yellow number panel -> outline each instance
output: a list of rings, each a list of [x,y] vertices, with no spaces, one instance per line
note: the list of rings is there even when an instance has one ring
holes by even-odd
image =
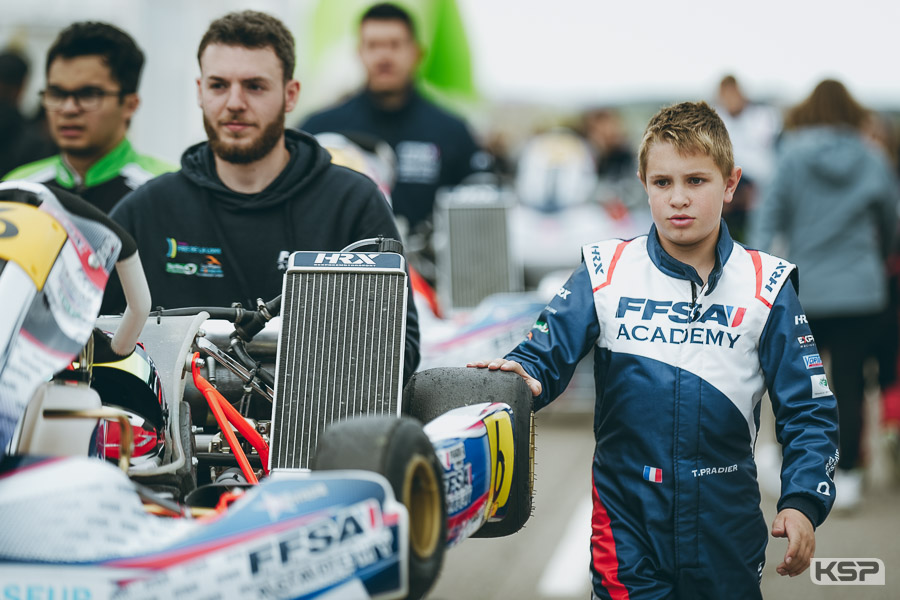
[[[0,259],[14,262],[22,268],[33,281],[38,290],[41,290],[57,257],[67,238],[67,234],[61,225],[49,215],[30,205],[10,202],[0,202]]]

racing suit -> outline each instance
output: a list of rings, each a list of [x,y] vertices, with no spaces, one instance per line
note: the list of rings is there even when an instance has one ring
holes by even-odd
[[[593,347],[596,391],[591,558],[593,593],[600,598],[758,598],[768,532],[761,510],[753,454],[763,393],[768,389],[776,420],[776,436],[783,447],[782,490],[777,509],[796,508],[816,526],[827,516],[834,499],[833,471],[837,461],[837,411],[808,325],[796,295],[796,267],[776,257],[735,244],[722,221],[714,268],[705,286],[694,269],[668,255],[658,241],[655,225],[648,234],[629,241],[611,240],[583,247],[583,262],[544,310],[525,341],[507,355],[543,384],[543,393],[534,399],[536,411],[564,391],[578,362]]]
[[[127,139],[123,139],[116,147],[89,168],[83,178],[70,168],[61,154],[21,166],[6,175],[5,180],[26,180],[55,186],[77,194],[104,212],[109,213],[122,197],[158,175],[176,170],[175,166],[148,156],[138,154]]]

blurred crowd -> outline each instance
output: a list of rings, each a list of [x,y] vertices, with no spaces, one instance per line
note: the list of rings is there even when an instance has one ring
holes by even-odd
[[[896,134],[895,116],[868,109],[839,81],[823,80],[798,105],[787,107],[749,99],[738,79],[729,73],[709,95],[727,126],[742,174],[738,190],[723,216],[733,237],[741,243],[777,254],[799,265],[801,301],[822,356],[829,370],[841,417],[840,504],[851,511],[861,502],[867,456],[862,452],[867,392],[877,387],[880,397],[881,433],[893,440],[895,453],[900,445],[900,384],[899,380],[900,250],[897,228],[900,140]],[[573,247],[613,234],[638,236],[648,228],[646,195],[636,175],[636,149],[642,132],[628,123],[645,123],[645,118],[628,119],[638,109],[625,105],[591,107],[549,125],[513,134],[491,126],[477,132],[459,116],[418,91],[414,74],[423,54],[412,22],[382,6],[360,28],[360,59],[368,78],[357,94],[305,120],[298,128],[319,137],[336,161],[369,175],[392,201],[400,232],[412,256],[413,275],[437,315],[433,291],[437,283],[433,215],[439,190],[468,184],[512,191],[516,210],[529,211],[510,232],[523,243],[510,245],[529,269],[528,249],[541,248],[538,238],[555,230]],[[143,183],[175,167],[135,153],[127,142],[128,124],[138,107],[137,88],[143,57],[125,32],[94,28],[65,31],[49,51],[43,75],[47,81],[37,115],[22,115],[23,89],[35,71],[15,48],[0,52],[0,175],[50,183],[82,194],[106,211]],[[82,60],[105,53],[78,36],[93,36],[134,49],[135,65]],[[559,261],[558,268],[570,270],[578,254],[573,250]],[[525,288],[537,288],[540,278],[524,278]]]

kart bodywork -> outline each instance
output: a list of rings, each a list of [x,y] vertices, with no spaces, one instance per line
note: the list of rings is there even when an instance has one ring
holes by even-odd
[[[273,385],[262,376],[287,343],[277,319],[247,335],[250,321],[262,314],[271,319],[271,304],[261,302],[257,310],[237,310],[232,323],[201,309],[153,315],[138,328],[139,351],[127,359],[98,363],[93,360],[94,328],[113,333],[113,349],[133,327],[134,316],[94,319],[99,308],[101,290],[118,249],[101,225],[74,219],[45,192],[14,183],[0,185],[0,213],[8,224],[0,244],[0,284],[6,309],[0,321],[0,415],[6,422],[0,466],[0,589],[4,597],[128,598],[227,597],[301,598],[422,598],[437,577],[445,549],[473,535],[504,536],[521,528],[531,511],[533,427],[528,390],[517,376],[462,369],[433,369],[414,374],[393,414],[361,411],[330,422],[317,435],[309,469],[274,468],[267,445],[281,428],[305,433],[323,426],[273,409]],[[34,284],[30,295],[6,293],[27,278],[37,231],[57,231],[57,249],[42,260],[52,285]],[[3,199],[3,190],[25,188],[30,204]],[[245,334],[241,341],[216,335],[230,328]],[[342,407],[348,399],[334,393],[325,403]],[[43,229],[31,225],[36,211],[42,213]],[[30,362],[15,358],[25,346]],[[355,261],[352,250],[342,261],[351,266]]]

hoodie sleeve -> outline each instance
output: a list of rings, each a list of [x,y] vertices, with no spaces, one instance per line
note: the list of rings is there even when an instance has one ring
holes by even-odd
[[[777,439],[783,448],[782,487],[778,509],[795,508],[807,515],[815,527],[822,523],[831,509],[836,494],[832,478],[838,457],[838,428],[836,399],[829,389],[824,370],[809,327],[793,286],[788,284],[783,286],[774,303],[760,341],[760,358],[775,417]]]
[[[589,352],[599,335],[600,329],[594,306],[590,277],[584,261],[543,310],[524,341],[505,357],[520,363],[530,375],[540,381],[543,389],[542,394],[533,400],[533,408],[537,410],[547,405],[566,389],[580,360]]]

